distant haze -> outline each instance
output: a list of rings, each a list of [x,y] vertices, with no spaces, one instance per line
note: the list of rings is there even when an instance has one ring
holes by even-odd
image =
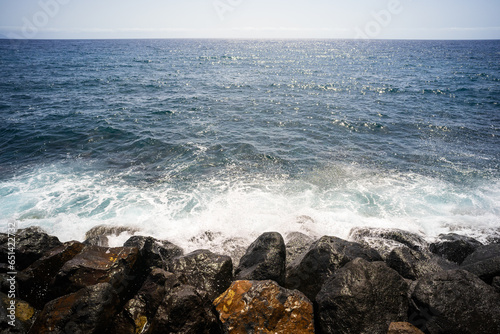
[[[0,38],[56,39],[157,38],[365,38],[388,39],[500,39],[500,0],[444,0],[440,1],[422,0],[359,0],[355,1],[319,0],[303,1],[291,0],[135,0],[0,0]]]

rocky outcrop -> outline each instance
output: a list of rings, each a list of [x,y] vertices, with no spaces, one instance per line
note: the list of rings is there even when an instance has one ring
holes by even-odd
[[[395,271],[382,262],[369,262],[361,258],[357,258],[338,270],[323,286],[316,299],[318,307],[317,314],[318,333],[383,333],[387,331],[391,322],[407,321],[408,302],[408,283]]]
[[[0,334],[9,334],[18,333],[22,334],[27,333],[35,320],[39,312],[27,302],[19,299],[9,299],[7,294],[0,293]]]
[[[270,280],[264,281],[255,281],[241,280],[235,282],[220,296],[214,302],[219,318],[223,324],[224,333],[284,333],[314,333],[313,305],[303,294],[295,290],[289,290],[281,287],[275,282]]]
[[[379,261],[381,258],[377,251],[357,243],[350,242],[334,237],[324,236],[312,244],[308,251],[289,265],[287,271],[285,286],[290,289],[296,289],[304,293],[313,302],[316,296],[324,282],[334,274],[334,272],[355,258],[359,257],[369,261]]]
[[[386,260],[387,264],[405,278],[414,280],[428,274],[444,270],[457,269],[458,265],[450,262],[431,253],[418,251],[405,247],[400,247],[392,250]]]
[[[293,261],[302,255],[307,252],[307,251],[314,241],[314,239],[300,232],[292,232],[287,234],[285,239],[286,241],[285,248],[286,246],[286,266],[290,265]]]
[[[473,238],[456,234],[454,232],[449,234],[443,234],[439,235],[438,241],[435,242],[429,245],[429,250],[433,253],[438,255],[450,261],[460,264],[464,261],[466,257],[474,252],[478,247],[482,246],[482,243]]]
[[[470,272],[476,275],[489,284],[491,284],[494,277],[500,276],[500,244],[492,244],[490,245],[482,246],[478,248],[471,254],[462,262],[461,268]]]
[[[471,273],[464,270],[443,271],[428,275],[419,279],[416,284],[411,295],[412,303],[412,310],[410,320],[413,324],[431,334],[440,333],[478,333],[487,334],[500,333],[500,296],[493,288]]]
[[[390,324],[387,334],[424,334],[422,331],[411,324],[407,322],[394,322]]]
[[[109,283],[102,283],[86,287],[74,293],[63,296],[47,303],[30,330],[29,334],[86,333],[104,333],[106,327],[116,312],[119,301],[117,293]]]
[[[195,287],[205,292],[211,301],[218,296],[230,286],[233,276],[232,277],[233,268],[231,258],[227,256],[218,255],[206,250],[198,250],[184,256],[178,257],[173,259],[168,266],[168,270],[176,275],[178,279],[181,283]]]
[[[179,247],[168,241],[154,239],[156,238],[141,236],[133,236],[124,243],[124,247],[134,247],[138,248],[141,260],[141,266],[146,270],[152,267],[167,268],[168,262],[175,257],[183,255],[183,250]]]
[[[123,233],[132,234],[139,231],[139,229],[131,227],[121,226],[103,225],[99,225],[92,228],[86,232],[84,244],[89,245],[105,247],[109,247],[109,236],[118,236]]]
[[[275,280],[279,285],[284,285],[285,279],[286,251],[284,240],[280,234],[275,232],[269,232],[261,235],[250,245],[235,271],[235,279],[242,280]]]

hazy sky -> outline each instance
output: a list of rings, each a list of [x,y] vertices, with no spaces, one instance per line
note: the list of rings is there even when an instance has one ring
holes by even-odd
[[[500,39],[500,0],[336,0],[143,0],[0,0],[0,37],[16,38],[182,38],[186,37],[217,38],[387,38],[410,39]]]

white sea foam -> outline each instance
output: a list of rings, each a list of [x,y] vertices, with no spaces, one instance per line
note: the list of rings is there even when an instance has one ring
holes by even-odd
[[[228,247],[239,245],[245,247],[264,231],[277,231],[285,235],[290,232],[299,231],[312,236],[330,235],[347,238],[352,227],[363,226],[386,228],[398,228],[423,234],[429,241],[441,233],[454,232],[473,236],[483,241],[490,235],[500,231],[500,182],[493,182],[473,186],[457,186],[444,181],[414,174],[398,174],[388,175],[351,166],[336,166],[312,172],[299,179],[258,177],[247,175],[233,175],[224,178],[201,181],[195,185],[181,187],[168,181],[146,187],[135,186],[115,175],[100,174],[68,167],[54,165],[41,168],[0,183],[0,226],[5,230],[8,221],[16,221],[19,228],[36,225],[59,237],[61,241],[76,240],[83,241],[86,232],[92,227],[104,224],[139,228],[139,234],[172,241],[189,251],[200,248],[206,248],[219,252],[226,252]],[[110,238],[110,246],[120,246],[130,235],[124,234]]]

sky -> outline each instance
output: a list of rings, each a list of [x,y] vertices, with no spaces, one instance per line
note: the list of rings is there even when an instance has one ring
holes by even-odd
[[[0,0],[0,38],[59,39],[153,38],[331,38],[422,39],[500,39],[500,0],[293,0]]]

